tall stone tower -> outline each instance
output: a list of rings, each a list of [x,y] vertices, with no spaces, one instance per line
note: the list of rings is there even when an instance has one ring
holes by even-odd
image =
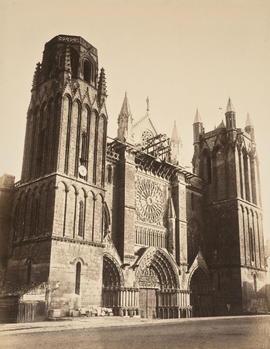
[[[7,270],[6,289],[34,287],[45,283],[49,294],[47,298],[48,306],[52,308],[71,309],[73,303],[101,305],[102,248],[103,229],[106,224],[104,216],[104,190],[107,120],[105,101],[107,96],[104,69],[98,74],[98,56],[96,48],[78,36],[58,35],[45,44],[42,62],[37,64],[33,82],[30,105],[28,110],[23,163],[21,181],[17,184],[14,202],[13,244]]]
[[[246,127],[242,129],[236,127],[236,114],[229,98],[225,115],[226,119],[226,124],[222,121],[218,127],[212,131],[205,133],[202,121],[197,110],[193,126],[194,130],[194,151],[193,164],[195,173],[203,178],[205,182],[204,199],[204,206],[205,228],[204,235],[205,246],[203,252],[212,274],[214,306],[216,314],[231,314],[261,311],[264,303],[262,291],[265,275],[264,239],[263,240],[259,171],[259,165],[253,126],[248,118]]]

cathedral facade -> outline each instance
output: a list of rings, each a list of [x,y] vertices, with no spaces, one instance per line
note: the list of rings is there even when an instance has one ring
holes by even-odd
[[[30,312],[32,320],[47,316],[65,316],[77,314],[94,314],[107,310],[115,315],[154,318],[167,318],[254,313],[268,310],[264,292],[266,269],[263,238],[258,157],[256,151],[254,128],[249,118],[244,129],[236,128],[236,114],[229,99],[225,121],[211,132],[205,132],[198,110],[193,124],[194,142],[193,171],[189,171],[181,165],[181,144],[175,124],[171,139],[157,132],[150,116],[148,99],[146,115],[135,123],[126,94],[119,114],[117,138],[107,137],[108,116],[106,106],[107,93],[104,69],[99,70],[97,49],[79,36],[58,35],[46,43],[42,61],[36,67],[28,112],[21,180],[13,185],[12,176],[3,176],[0,183],[1,227],[1,282],[0,313],[3,318],[27,322]]]

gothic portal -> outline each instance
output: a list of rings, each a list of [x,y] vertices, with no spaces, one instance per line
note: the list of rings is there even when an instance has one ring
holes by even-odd
[[[2,176],[0,184],[0,203],[5,209],[1,224],[1,282],[0,315],[7,321],[29,321],[29,311],[31,319],[82,314],[98,314],[109,309],[114,315],[165,318],[251,313],[265,310],[265,296],[262,291],[265,281],[265,262],[262,223],[258,157],[256,151],[254,128],[249,117],[245,129],[236,128],[236,114],[229,99],[225,120],[215,130],[205,132],[199,113],[195,115],[193,171],[189,171],[182,166],[181,142],[175,123],[171,139],[158,131],[151,118],[148,97],[146,113],[138,122],[134,120],[126,93],[119,116],[117,138],[107,138],[108,115],[106,105],[107,94],[104,68],[98,69],[98,50],[79,36],[58,35],[46,43],[42,61],[36,67],[28,112],[21,180],[14,184],[11,176]]]

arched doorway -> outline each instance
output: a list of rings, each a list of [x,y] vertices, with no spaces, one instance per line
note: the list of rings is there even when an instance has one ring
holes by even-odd
[[[119,295],[121,286],[123,283],[123,277],[117,262],[113,257],[108,255],[104,255],[103,260],[103,271],[102,280],[103,284],[102,293],[102,301],[103,307],[112,308],[114,315],[118,315],[119,311],[119,303],[120,299]]]
[[[211,290],[209,276],[204,272],[202,268],[198,267],[194,272],[191,278],[190,283],[190,301],[192,308],[192,312],[194,317],[206,317],[212,315],[212,303]]]
[[[180,310],[179,305],[180,298],[179,279],[177,273],[177,269],[171,257],[164,250],[151,247],[146,250],[139,261],[138,267],[136,273],[136,277],[139,288],[139,313],[141,317],[148,318],[176,318],[180,317]]]

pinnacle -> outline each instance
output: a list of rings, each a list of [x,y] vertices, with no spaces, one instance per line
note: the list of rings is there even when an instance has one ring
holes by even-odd
[[[194,119],[194,123],[201,123],[202,121],[201,117],[199,113],[198,109],[197,107],[196,112]]]
[[[229,112],[235,112],[233,105],[231,101],[230,97],[229,97],[226,109],[226,113]]]
[[[123,102],[120,113],[120,115],[131,115],[131,112],[129,102],[127,96],[127,92],[125,92],[125,94]]]
[[[173,142],[178,143],[180,139],[180,137],[178,135],[176,123],[175,119],[174,122],[174,123],[172,131],[171,140]]]
[[[223,120],[223,118],[221,122],[216,128],[221,129],[222,128],[226,128],[225,124]]]
[[[32,86],[34,89],[38,83],[39,79],[40,69],[41,71],[41,65],[39,61],[36,65],[36,68],[34,74]]]
[[[246,123],[246,127],[250,126],[253,127],[253,123],[249,113],[247,113]]]
[[[98,88],[99,96],[107,97],[107,93],[106,82],[105,72],[104,68],[101,68],[100,73],[98,85]]]

